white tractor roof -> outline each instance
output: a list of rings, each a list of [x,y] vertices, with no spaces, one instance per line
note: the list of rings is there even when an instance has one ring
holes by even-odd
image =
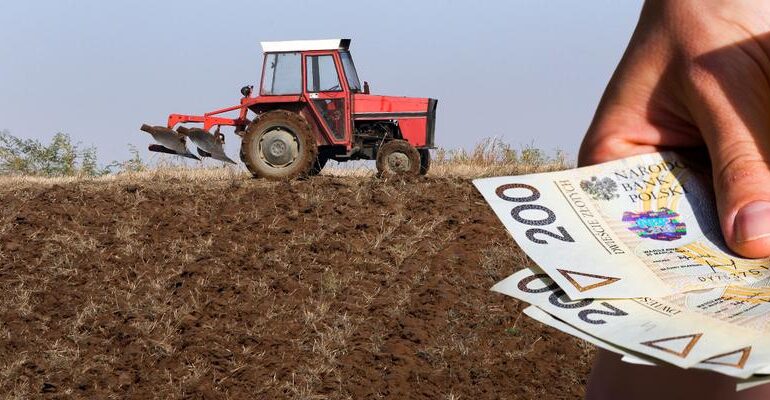
[[[260,42],[264,53],[277,52],[312,51],[315,50],[336,50],[340,49],[344,50],[348,50],[351,40],[349,39],[328,39],[324,40],[306,40],[280,41]]]

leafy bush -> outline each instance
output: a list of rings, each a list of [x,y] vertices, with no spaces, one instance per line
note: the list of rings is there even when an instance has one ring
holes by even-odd
[[[110,172],[110,167],[99,167],[97,160],[97,153],[95,147],[81,147],[79,143],[74,143],[69,135],[64,133],[57,133],[48,145],[36,139],[23,139],[13,136],[7,131],[0,131],[0,175],[31,175],[54,176],[100,176]]]

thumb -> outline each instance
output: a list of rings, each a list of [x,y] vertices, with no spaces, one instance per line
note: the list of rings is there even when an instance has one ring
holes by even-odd
[[[770,169],[765,157],[770,151],[769,146],[762,146],[752,141],[725,143],[725,140],[718,140],[716,151],[711,149],[714,174],[714,183],[718,209],[723,233],[729,247],[742,256],[753,258],[770,256]]]
[[[756,258],[770,256],[770,162],[770,120],[766,114],[770,106],[770,90],[744,74],[745,80],[762,87],[761,90],[746,90],[746,82],[715,81],[713,75],[702,79],[694,92],[698,106],[690,109],[708,149],[712,165],[715,192],[722,231],[728,245],[732,250],[745,257]]]

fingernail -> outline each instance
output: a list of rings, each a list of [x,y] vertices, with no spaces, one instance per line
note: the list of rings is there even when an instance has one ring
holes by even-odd
[[[746,205],[738,211],[735,217],[733,229],[736,242],[740,243],[747,242],[765,237],[770,236],[770,202],[764,201],[755,201]]]

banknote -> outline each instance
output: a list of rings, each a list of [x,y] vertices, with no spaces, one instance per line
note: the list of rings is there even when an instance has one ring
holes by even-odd
[[[586,341],[600,348],[613,352],[622,356],[622,361],[634,364],[654,367],[659,365],[654,360],[629,351],[623,348],[601,340],[575,328],[570,325],[547,313],[536,306],[531,305],[524,309],[523,313],[531,318],[551,327],[568,334]],[[741,375],[733,375],[740,378],[736,383],[736,391],[745,390],[757,386],[770,383],[770,377],[765,375],[755,375],[745,378]],[[713,369],[710,364],[700,363],[692,368],[711,370]]]
[[[726,286],[731,283],[752,284],[770,276],[770,259],[743,259],[732,254],[724,243],[716,211],[711,180],[707,172],[693,166],[675,153],[656,153],[633,157],[583,168],[539,174],[478,179],[474,184],[521,248],[573,299],[607,298],[661,297],[675,293]]]
[[[749,285],[743,284],[735,284],[719,288],[715,288],[676,294],[666,297],[661,300],[680,308],[728,324],[731,332],[740,329],[747,329],[754,332],[755,337],[752,341],[752,345],[726,355],[716,362],[711,362],[708,369],[715,370],[729,375],[738,376],[735,372],[737,368],[746,371],[750,370],[757,374],[770,374],[770,338],[766,337],[770,329],[770,278]]]
[[[523,310],[523,313],[533,319],[565,333],[583,340],[592,344],[595,346],[623,356],[627,362],[649,365],[655,365],[654,362],[647,361],[623,348],[597,338],[570,325],[551,315],[534,305],[531,305]]]
[[[523,269],[495,285],[492,290],[514,297],[534,305],[575,328],[600,340],[623,349],[685,368],[706,364],[708,368],[728,375],[745,378],[766,366],[770,360],[767,342],[762,333],[752,328],[763,324],[756,320],[770,319],[764,311],[753,317],[747,315],[738,319],[731,315],[743,310],[751,314],[751,305],[737,304],[738,300],[720,301],[729,298],[712,290],[709,297],[699,292],[700,297],[691,298],[689,294],[679,294],[663,299],[648,298],[600,300],[584,299],[571,301],[552,279],[541,271],[533,269]],[[698,310],[713,304],[711,311]]]
[[[749,389],[757,386],[764,385],[770,383],[770,376],[755,376],[753,377],[736,382],[736,391],[740,391]]]

